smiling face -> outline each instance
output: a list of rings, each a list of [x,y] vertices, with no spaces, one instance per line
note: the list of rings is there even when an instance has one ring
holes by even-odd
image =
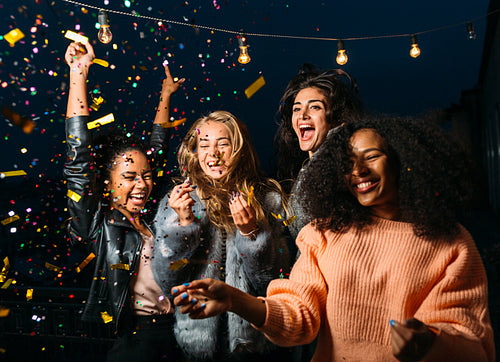
[[[139,213],[144,207],[151,192],[153,185],[152,172],[146,156],[142,152],[135,150],[129,150],[115,158],[110,173],[110,180],[105,189],[109,192],[111,202],[111,206],[121,211],[125,210],[133,214]]]
[[[349,189],[361,205],[371,208],[372,214],[379,217],[393,220],[398,218],[397,183],[395,171],[391,164],[388,154],[387,146],[383,138],[373,130],[369,129],[363,129],[354,133],[350,141],[352,148],[351,160],[353,164],[353,169],[346,177]]]
[[[215,180],[218,180],[228,173],[229,162],[233,151],[230,134],[228,129],[223,123],[210,120],[199,127],[198,140],[198,158],[200,166],[204,173]]]
[[[329,130],[331,129],[331,125],[328,124],[326,116],[327,102],[326,98],[318,88],[311,87],[302,89],[295,98],[293,106],[292,117],[292,126],[299,140],[301,150],[308,152],[310,157],[316,151],[325,139]]]

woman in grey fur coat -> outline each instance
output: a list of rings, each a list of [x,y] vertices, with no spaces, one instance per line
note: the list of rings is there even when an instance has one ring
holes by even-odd
[[[156,235],[152,267],[155,279],[165,295],[170,296],[171,287],[195,279],[212,278],[221,280],[254,296],[264,295],[268,284],[272,279],[286,276],[290,268],[290,259],[284,229],[284,222],[287,218],[284,195],[278,183],[263,176],[246,126],[229,112],[217,111],[197,120],[189,130],[179,149],[178,160],[182,175],[188,179],[176,186],[161,200],[155,220]],[[192,320],[186,315],[176,312],[175,337],[189,360],[254,360],[260,356],[278,361],[289,359],[288,351],[272,344],[246,321],[235,314],[226,314],[205,320]]]

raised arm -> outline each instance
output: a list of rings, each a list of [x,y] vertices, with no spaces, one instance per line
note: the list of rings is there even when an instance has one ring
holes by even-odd
[[[154,120],[154,124],[163,124],[165,129],[166,124],[169,120],[170,110],[170,102],[172,94],[174,94],[185,81],[185,78],[182,78],[175,82],[170,72],[169,68],[166,64],[164,68],[165,72],[165,78],[162,83],[162,88],[160,96],[160,100],[156,111],[156,115]]]
[[[70,82],[67,107],[66,118],[69,118],[75,116],[89,116],[87,96],[87,86],[86,84],[90,65],[91,65],[95,56],[93,48],[90,43],[83,45],[80,43],[73,42],[68,47],[65,55],[65,59],[70,68],[69,77]]]

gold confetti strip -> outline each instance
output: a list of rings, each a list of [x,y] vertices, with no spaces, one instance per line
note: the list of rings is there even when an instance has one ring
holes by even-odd
[[[128,264],[118,263],[120,264],[110,264],[111,270],[119,269],[124,270],[130,270],[130,265]]]
[[[186,259],[181,259],[173,263],[169,266],[169,269],[175,271],[177,270],[181,267],[186,264],[188,264],[188,260]]]
[[[10,312],[10,308],[4,307],[5,306],[0,306],[0,318],[5,317],[7,317],[8,316]]]
[[[280,214],[277,215],[271,212],[271,215],[275,218],[281,220],[282,218]]]
[[[2,286],[1,289],[6,289],[10,286],[13,281],[10,277]]]
[[[2,225],[6,225],[15,221],[19,220],[21,218],[17,215],[14,215],[14,216],[7,218],[1,221]]]
[[[104,101],[104,100],[101,95],[97,98],[93,98],[92,101],[93,102],[90,106],[92,109],[96,111],[99,110],[99,109],[101,105]]]
[[[46,268],[52,271],[59,272],[61,271],[61,268],[57,266],[51,264],[47,262],[46,261],[45,266]]]
[[[186,122],[187,118],[183,118],[172,122],[162,122],[161,124],[162,128],[171,128],[176,127]]]
[[[69,190],[67,192],[67,196],[71,199],[76,202],[79,202],[80,198],[81,200],[81,195],[80,195],[73,191]]]
[[[114,318],[110,315],[109,315],[107,311],[106,311],[99,313],[101,314],[101,318],[102,318],[105,324],[106,324],[112,321],[113,319]]]
[[[27,289],[26,294],[26,300],[28,301],[32,300],[33,294],[33,289]]]
[[[94,253],[90,253],[80,264],[76,269],[76,272],[79,273],[91,260],[95,258],[95,254]]]
[[[102,126],[102,125],[114,122],[114,115],[111,113],[107,115],[98,119],[87,123],[87,128],[90,129]]]
[[[5,257],[3,261],[4,265],[0,273],[0,282],[4,282],[6,279],[9,268],[10,270],[10,265],[8,257]]]
[[[245,94],[248,99],[252,97],[260,88],[266,84],[263,76],[260,76],[258,79],[247,88],[245,90]]]
[[[251,198],[254,192],[254,188],[252,185],[250,188],[250,191],[247,197],[247,204],[250,205],[251,205]]]
[[[293,222],[295,221],[296,217],[294,214],[292,217],[288,219],[283,221],[283,223],[286,227],[287,226]]]
[[[15,171],[10,171],[0,172],[0,176],[4,177],[19,176],[23,176],[28,174],[25,171],[21,170],[17,170]]]
[[[100,59],[96,58],[93,61],[94,64],[96,64],[100,65],[104,67],[108,67],[110,63],[105,60]]]
[[[88,38],[86,37],[69,30],[68,30],[65,35],[66,38],[83,44],[87,44],[88,42]]]
[[[162,177],[164,173],[164,171],[163,170],[159,170],[157,173],[158,178],[159,177]]]
[[[24,33],[21,30],[16,28],[16,29],[11,30],[11,31],[4,35],[4,39],[8,42],[9,42],[10,46],[14,46],[15,43],[25,37]]]

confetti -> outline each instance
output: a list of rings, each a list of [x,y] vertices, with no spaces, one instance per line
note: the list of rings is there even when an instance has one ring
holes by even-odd
[[[178,120],[177,120],[173,122],[162,122],[161,124],[162,128],[171,128],[176,127],[185,122],[186,122],[187,118],[183,118]]]
[[[12,216],[1,221],[2,225],[6,225],[15,221],[19,220],[21,218],[17,215],[13,215],[15,216]]]
[[[46,268],[52,271],[59,272],[61,271],[61,268],[57,266],[51,264],[47,262],[46,261],[45,266]]]
[[[179,269],[181,267],[186,264],[188,264],[188,260],[186,259],[181,259],[177,261],[170,264],[169,269],[175,271]]]
[[[128,264],[118,263],[120,264],[110,264],[111,270],[119,269],[124,270],[130,270],[130,265]]]
[[[112,113],[111,113],[107,115],[91,122],[87,123],[87,128],[90,129],[91,129],[102,126],[102,125],[114,122],[115,121],[114,117]]]
[[[79,273],[91,260],[95,258],[95,254],[94,253],[90,253],[80,264],[76,269],[76,272]]]
[[[295,222],[296,217],[294,214],[293,216],[286,220],[284,220],[282,221],[285,226],[287,226],[293,222],[294,220]],[[277,215],[271,212],[272,216],[277,219],[280,220],[282,220],[282,216],[279,214]]]
[[[109,67],[109,62],[108,62],[105,60],[100,59],[96,58],[93,61],[94,64],[96,64],[100,65],[104,67]]]
[[[25,171],[21,170],[16,170],[14,171],[10,171],[0,172],[0,178],[16,176],[24,176],[28,174]]]
[[[9,287],[13,280],[9,278],[2,286],[1,289],[7,289]]]
[[[252,185],[250,188],[250,191],[247,197],[247,203],[250,207],[251,203],[251,198],[254,192],[254,188]]]
[[[67,196],[72,200],[76,202],[79,202],[80,198],[81,200],[81,195],[80,195],[73,191],[69,190],[67,192]]]
[[[33,293],[33,289],[31,288],[29,289],[27,289],[26,294],[26,300],[28,301],[32,300]]]
[[[113,317],[106,311],[99,313],[101,314],[101,318],[102,318],[105,324],[106,324],[112,321],[113,319]]]
[[[7,106],[2,106],[2,113],[12,124],[21,128],[26,134],[30,134],[36,127],[36,123],[31,119],[21,115],[12,109]]]
[[[10,270],[10,265],[8,257],[5,257],[3,261],[4,265],[0,273],[0,282],[4,282],[6,279],[9,268]]]
[[[0,307],[0,318],[5,317],[7,317],[9,315],[10,311],[10,309],[6,307],[2,307],[4,306]]]
[[[68,30],[65,35],[66,38],[83,44],[87,44],[88,42],[88,38],[86,37],[69,30]]]
[[[25,36],[21,30],[19,29],[14,29],[4,35],[4,39],[8,42],[10,46],[14,46],[14,44]]]
[[[100,107],[103,102],[104,104],[104,99],[100,96],[97,98],[93,98],[92,101],[93,103],[89,106],[95,111],[97,111]]]
[[[260,76],[258,79],[247,88],[245,90],[245,94],[248,99],[252,97],[261,87],[265,85],[265,81],[263,76]]]

